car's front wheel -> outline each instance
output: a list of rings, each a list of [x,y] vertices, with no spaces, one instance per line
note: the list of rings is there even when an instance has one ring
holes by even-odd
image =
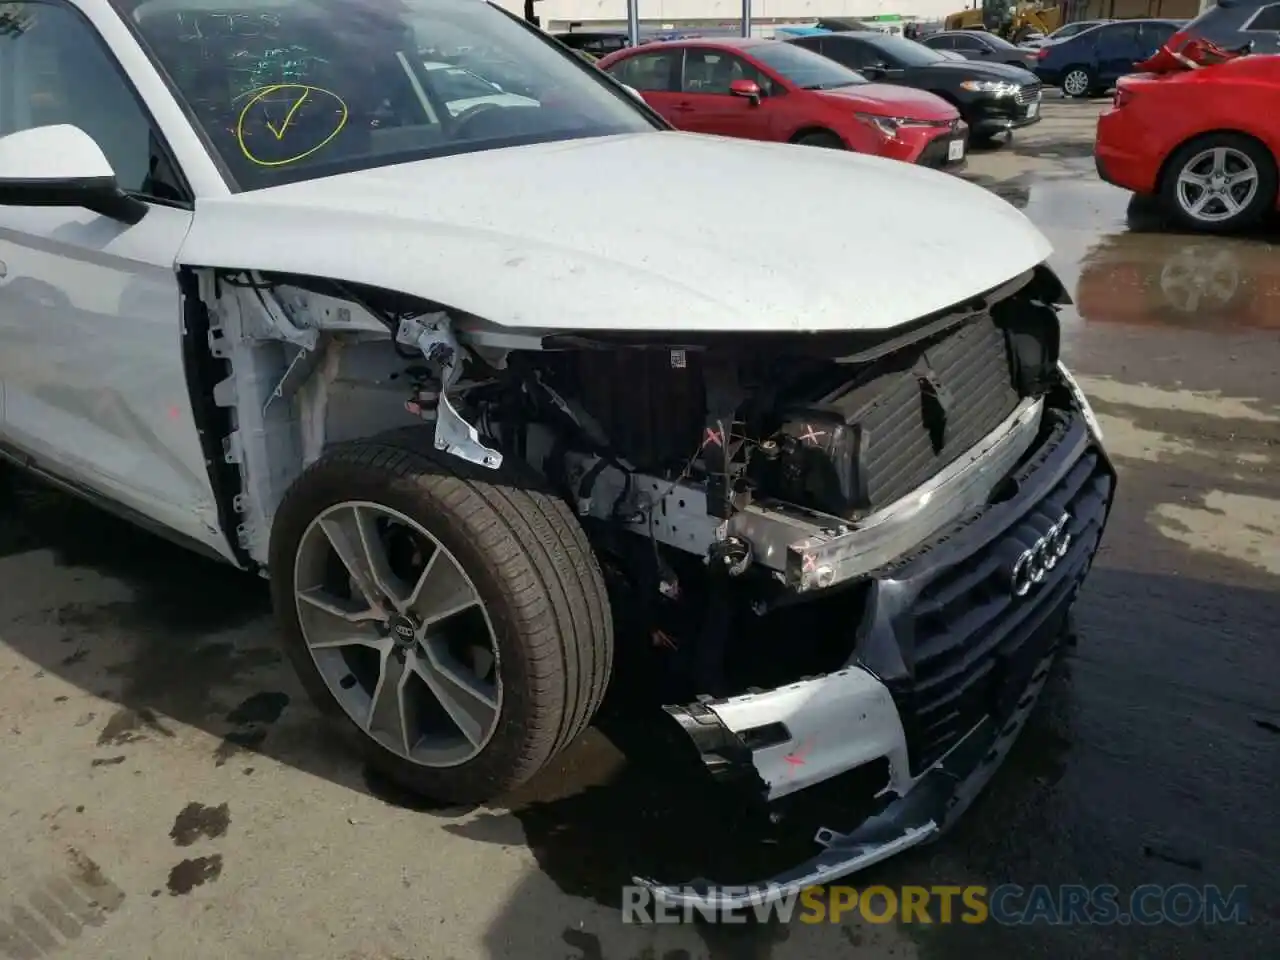
[[[414,792],[445,803],[477,803],[493,798],[530,778],[587,726],[604,696],[612,661],[612,620],[600,570],[579,524],[565,505],[523,474],[482,470],[435,452],[423,430],[394,433],[334,449],[310,467],[288,492],[276,514],[271,535],[270,574],[276,616],[290,657],[311,697],[380,772]]]
[[[816,131],[804,135],[796,139],[795,143],[806,146],[842,150],[847,148],[844,143],[837,134],[821,131]]]
[[[1074,98],[1082,98],[1088,96],[1095,88],[1096,82],[1090,70],[1082,66],[1074,66],[1064,72],[1061,83],[1061,89],[1066,96]]]
[[[1230,232],[1256,224],[1274,206],[1277,193],[1277,162],[1265,146],[1247,136],[1230,133],[1216,133],[1199,138],[1179,148],[1167,163],[1160,189],[1162,203],[1169,215],[1186,227],[1205,232]]]

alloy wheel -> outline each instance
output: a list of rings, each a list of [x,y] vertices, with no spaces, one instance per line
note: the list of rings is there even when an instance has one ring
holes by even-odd
[[[1177,174],[1176,199],[1182,210],[1192,219],[1206,223],[1221,223],[1237,217],[1252,204],[1259,186],[1259,171],[1253,160],[1240,150],[1225,146],[1216,146],[1196,153]]]
[[[427,767],[449,767],[465,763],[485,748],[498,723],[502,700],[498,649],[492,624],[476,588],[456,558],[420,524],[393,509],[370,502],[343,502],[327,508],[310,523],[299,542],[294,569],[294,593],[301,632],[317,669],[335,700],[357,726],[387,749],[410,762]]]
[[[1069,72],[1063,79],[1063,91],[1073,97],[1083,96],[1088,91],[1089,77],[1086,71],[1077,69]]]

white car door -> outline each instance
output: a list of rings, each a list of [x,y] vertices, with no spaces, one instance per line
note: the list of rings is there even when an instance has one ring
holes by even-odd
[[[6,3],[0,33],[0,157],[16,172],[40,160],[23,154],[23,132],[60,123],[80,128],[96,141],[122,189],[146,201],[145,214],[135,223],[74,206],[24,206],[21,191],[5,192],[5,170],[0,167],[0,383],[4,384],[3,440],[48,471],[203,543],[218,527],[208,471],[194,423],[183,363],[180,296],[174,258],[191,224],[191,196],[129,82],[93,25],[69,4]],[[56,166],[66,157],[46,159]]]

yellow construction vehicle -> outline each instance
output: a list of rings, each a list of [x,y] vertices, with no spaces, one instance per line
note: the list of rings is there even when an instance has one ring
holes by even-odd
[[[1011,21],[1006,37],[1015,43],[1019,43],[1031,33],[1038,33],[1046,36],[1061,26],[1064,21],[1062,3],[1019,3],[1014,5]]]
[[[944,29],[950,30],[973,29],[984,29],[1001,35],[1015,43],[1036,32],[1046,35],[1059,27],[1064,22],[1062,4],[1055,2],[1027,2],[1023,0],[981,0],[980,4],[949,15],[944,20]]]
[[[984,16],[984,10],[980,5],[945,16],[944,21],[944,29],[949,31],[954,30],[973,29],[985,27]]]

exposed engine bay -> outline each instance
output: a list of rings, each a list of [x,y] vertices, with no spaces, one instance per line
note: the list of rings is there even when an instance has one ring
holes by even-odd
[[[1064,292],[1050,272],[1037,269],[980,298],[892,333],[686,335],[677,343],[662,335],[511,334],[430,303],[317,279],[199,271],[211,352],[228,376],[209,390],[225,430],[221,452],[234,493],[238,546],[248,559],[260,559],[273,508],[290,482],[331,444],[425,421],[434,428],[435,448],[495,472],[531,468],[578,512],[607,576],[618,620],[635,627],[640,645],[673,653],[668,697],[714,696],[837,668],[850,651],[819,646],[808,656],[799,637],[779,676],[777,651],[766,648],[752,665],[750,634],[776,632],[770,612],[786,609],[795,634],[805,615],[796,603],[829,618],[834,603],[856,620],[858,580],[900,557],[993,496],[992,482],[975,482],[973,465],[984,460],[983,477],[1004,476],[1029,452],[1041,429],[1046,397],[1059,387],[1056,305]]]

